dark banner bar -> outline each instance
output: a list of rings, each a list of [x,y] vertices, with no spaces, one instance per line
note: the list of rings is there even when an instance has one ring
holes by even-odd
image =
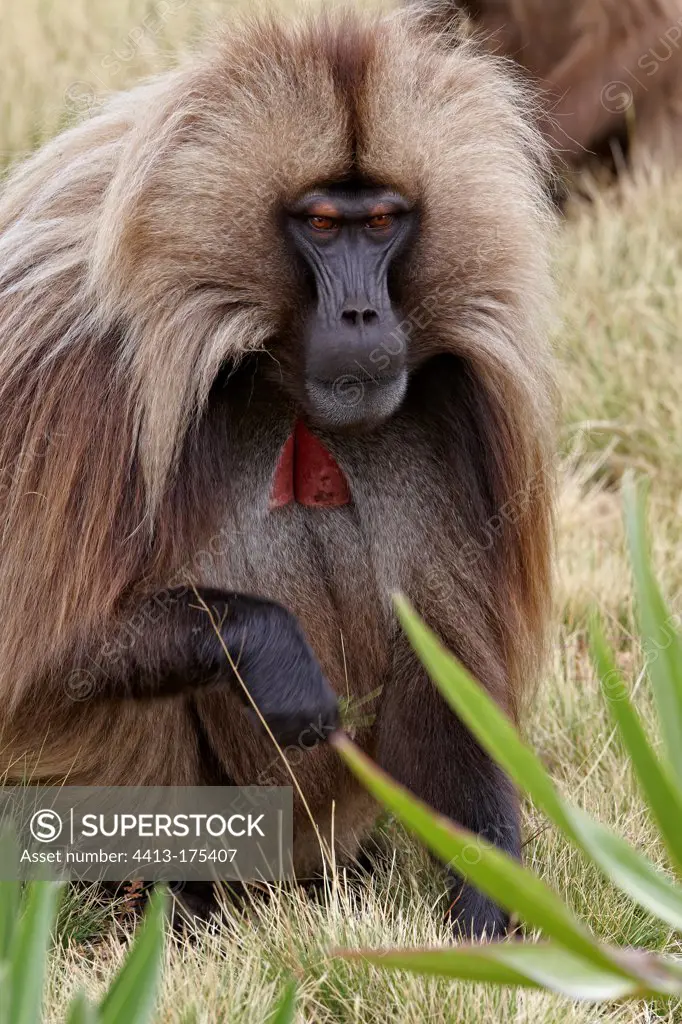
[[[0,827],[13,830],[18,838],[18,863],[0,863],[0,879],[46,879],[177,881],[212,880],[272,881],[292,877],[292,792],[291,788],[245,787],[8,787],[0,790]]]

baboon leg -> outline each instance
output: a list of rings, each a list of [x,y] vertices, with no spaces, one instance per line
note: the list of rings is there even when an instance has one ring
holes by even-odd
[[[516,857],[520,858],[520,830],[518,797],[509,779],[481,748],[447,705],[415,657],[407,655],[385,691],[377,735],[377,758],[381,767],[437,811]],[[461,867],[456,863],[448,864],[449,915],[457,931],[467,938],[503,936],[507,929],[509,916],[490,899],[462,880],[458,869],[479,857],[476,840],[472,838],[470,850],[465,851]]]

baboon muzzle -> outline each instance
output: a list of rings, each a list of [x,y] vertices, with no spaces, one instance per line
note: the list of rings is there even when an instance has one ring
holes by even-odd
[[[303,387],[308,416],[313,422],[327,429],[372,426],[388,418],[400,406],[407,387],[407,346],[401,333],[399,312],[390,291],[390,272],[397,257],[404,251],[413,234],[414,215],[403,197],[379,188],[361,188],[350,192],[335,188],[312,192],[295,205],[288,220],[288,232],[313,281],[315,298],[303,323]]]

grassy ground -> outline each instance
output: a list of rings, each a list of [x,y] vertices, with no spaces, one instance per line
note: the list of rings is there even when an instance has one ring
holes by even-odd
[[[682,600],[682,348],[678,337],[682,311],[682,179],[641,181],[573,206],[562,232],[557,261],[561,298],[557,343],[561,360],[564,430],[557,631],[554,653],[528,731],[561,787],[590,812],[609,822],[656,860],[661,857],[625,759],[610,728],[585,652],[584,612],[594,600],[602,607],[622,660],[636,679],[642,655],[631,642],[631,609],[617,484],[627,466],[645,469],[653,476],[652,517],[657,563],[675,611]],[[334,945],[430,944],[449,939],[434,910],[439,888],[425,857],[388,823],[385,844],[395,852],[372,878],[337,877],[316,901],[301,893],[275,892],[232,919],[219,933],[170,949],[159,1021],[263,1021],[288,968],[302,977],[303,1020],[319,1022],[523,1022],[572,1023],[682,1021],[682,1009],[644,1004],[597,1009],[538,994],[497,993],[346,966],[328,956]],[[95,102],[98,93],[123,86],[172,60],[172,55],[209,28],[212,17],[230,6],[211,0],[58,0],[3,0],[0,10],[0,162],[12,162]],[[529,808],[526,857],[595,931],[608,940],[678,950],[680,945],[607,885]],[[104,910],[87,894],[70,893],[62,918],[62,948],[53,965],[48,1018],[62,1021],[65,1001],[81,984],[96,991],[121,959],[122,908]],[[639,679],[640,705],[651,711],[646,685]]]

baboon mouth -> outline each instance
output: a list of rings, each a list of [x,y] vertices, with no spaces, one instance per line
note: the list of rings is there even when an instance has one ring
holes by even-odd
[[[406,369],[402,369],[392,376],[372,377],[361,371],[342,375],[331,381],[309,378],[305,384],[306,411],[313,423],[326,429],[335,430],[370,428],[388,419],[400,406],[406,393],[408,376]]]

